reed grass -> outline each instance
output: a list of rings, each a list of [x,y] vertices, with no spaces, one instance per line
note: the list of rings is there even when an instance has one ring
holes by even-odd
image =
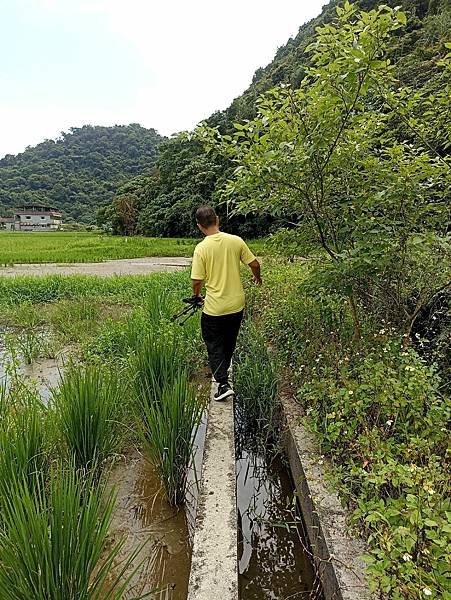
[[[93,469],[100,468],[104,460],[120,449],[120,443],[122,436],[120,420],[124,409],[124,385],[119,375],[111,370],[100,365],[93,364],[84,366],[72,366],[65,374],[58,389],[54,390],[53,397],[56,419],[62,436],[77,469]]]
[[[203,404],[199,399],[193,386],[189,383],[185,372],[179,371],[171,381],[166,382],[157,398],[152,395],[144,394],[139,397],[139,411],[142,418],[141,431],[145,446],[145,451],[148,458],[156,467],[163,481],[169,502],[173,505],[182,504],[185,499],[187,473],[193,455],[194,439],[202,417],[203,409]]]
[[[124,574],[136,555],[131,556],[124,564],[116,576],[110,574],[123,544],[121,540],[106,551],[108,535],[115,499],[113,493],[105,494],[103,485],[90,478],[81,479],[73,469],[69,471],[57,470],[47,485],[42,477],[37,477],[36,488],[32,493],[27,484],[19,479],[14,482],[4,503],[2,512],[3,526],[0,530],[0,600],[122,600],[133,573],[126,578]]]
[[[170,331],[165,335],[149,332],[140,339],[138,337],[135,353],[130,359],[132,378],[135,389],[135,395],[138,400],[138,404],[150,402],[157,402],[161,397],[163,389],[175,381],[179,373],[183,368],[180,358],[181,351],[180,342]]]

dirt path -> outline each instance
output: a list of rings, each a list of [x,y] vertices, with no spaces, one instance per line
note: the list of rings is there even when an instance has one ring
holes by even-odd
[[[95,263],[83,263],[59,264],[55,263],[41,264],[17,264],[12,267],[0,267],[0,276],[37,275],[71,275],[75,274],[103,276],[122,275],[140,275],[157,272],[177,271],[191,264],[191,259],[182,257],[146,257],[140,258],[113,260]]]

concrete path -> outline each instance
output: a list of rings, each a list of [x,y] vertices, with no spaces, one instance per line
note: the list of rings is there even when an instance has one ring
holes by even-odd
[[[232,398],[222,402],[213,401],[213,396],[218,386],[213,383],[211,394],[202,470],[201,485],[199,496],[189,586],[188,600],[238,600],[236,487],[233,403]]]
[[[93,263],[73,263],[59,264],[55,263],[39,264],[17,264],[12,267],[0,267],[0,276],[37,275],[72,275],[76,274],[85,275],[107,276],[118,275],[142,275],[150,273],[159,272],[177,271],[191,264],[191,259],[183,257],[145,257],[141,258],[124,259]]]

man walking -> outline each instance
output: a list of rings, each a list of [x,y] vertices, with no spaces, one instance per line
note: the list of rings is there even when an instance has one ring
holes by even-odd
[[[228,371],[235,348],[245,303],[245,297],[240,275],[240,262],[249,266],[253,274],[253,280],[258,286],[262,283],[259,263],[246,244],[240,237],[219,231],[219,218],[210,206],[201,206],[196,212],[196,219],[198,227],[205,236],[204,240],[197,245],[194,252],[191,273],[193,293],[199,304],[203,303],[201,322],[202,336],[207,348],[210,366],[214,377],[218,384],[218,390],[215,395],[215,400],[223,400],[234,394],[228,380]],[[201,297],[201,290],[204,283],[206,290],[205,302]]]

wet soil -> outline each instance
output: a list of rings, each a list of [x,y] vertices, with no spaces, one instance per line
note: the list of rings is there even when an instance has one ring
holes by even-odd
[[[64,364],[66,357],[66,353],[62,350],[56,357],[35,359],[31,364],[25,364],[22,360],[17,369],[18,374],[23,377],[25,381],[31,384],[37,391],[41,399],[45,404],[49,403],[52,393],[52,389],[58,387],[61,380],[61,376],[64,370]],[[4,381],[8,382],[9,377],[8,372],[8,362],[11,360],[5,347],[3,337],[4,333],[0,332],[0,382]]]
[[[107,276],[118,275],[140,275],[157,272],[169,272],[183,269],[191,264],[191,259],[183,257],[142,257],[144,258],[110,260],[100,263],[72,263],[60,264],[56,263],[38,264],[18,264],[8,267],[0,267],[0,276],[37,275],[72,275],[76,274],[85,275]]]
[[[111,542],[124,538],[125,542],[118,559],[124,559],[145,544],[134,563],[130,568],[129,572],[142,563],[136,574],[131,581],[130,596],[147,593],[157,588],[162,589],[152,597],[158,600],[186,600],[191,558],[191,549],[188,522],[183,508],[171,507],[167,501],[158,475],[153,467],[138,452],[133,451],[116,465],[110,476],[109,485],[117,491],[117,503],[111,527]]]

